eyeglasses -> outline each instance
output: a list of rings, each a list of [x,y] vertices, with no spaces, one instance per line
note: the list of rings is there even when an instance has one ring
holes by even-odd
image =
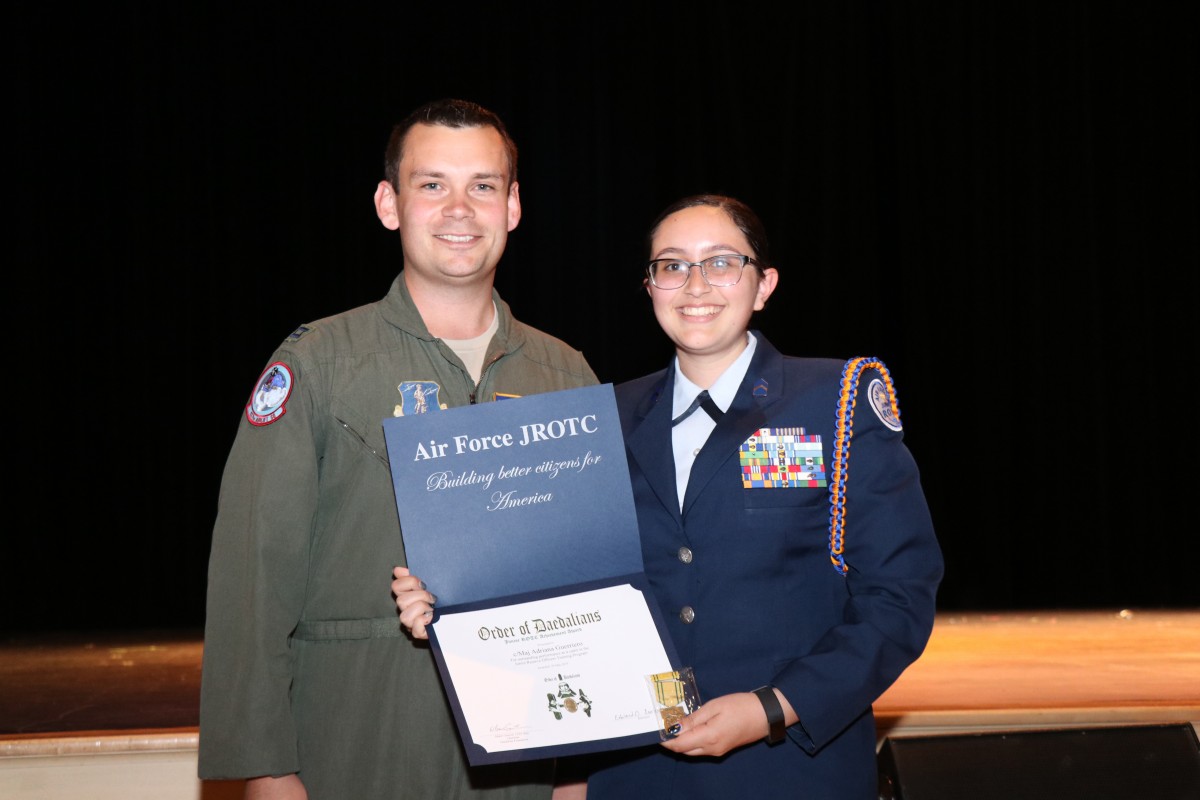
[[[651,260],[647,266],[648,280],[657,288],[671,290],[683,287],[689,280],[691,267],[699,267],[704,280],[710,287],[725,287],[739,283],[745,264],[756,263],[750,256],[734,254],[723,254],[710,257],[698,262],[689,262],[679,259],[668,258]]]

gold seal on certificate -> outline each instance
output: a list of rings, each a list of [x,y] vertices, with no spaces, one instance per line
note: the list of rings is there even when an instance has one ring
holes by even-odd
[[[673,736],[672,727],[699,706],[700,701],[693,673],[691,667],[684,667],[677,670],[647,675],[646,679],[654,706],[659,718],[659,736],[665,741]]]

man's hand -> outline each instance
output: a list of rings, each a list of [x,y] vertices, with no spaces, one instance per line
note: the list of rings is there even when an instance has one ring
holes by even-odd
[[[244,796],[245,800],[307,800],[308,796],[304,785],[295,773],[277,778],[271,777],[263,777],[247,780]]]
[[[412,575],[406,567],[395,567],[393,571],[394,579],[391,584],[391,590],[396,599],[396,604],[400,612],[400,623],[411,632],[413,639],[428,639],[426,625],[433,620],[433,607],[437,600],[436,596],[426,590],[424,582]]]

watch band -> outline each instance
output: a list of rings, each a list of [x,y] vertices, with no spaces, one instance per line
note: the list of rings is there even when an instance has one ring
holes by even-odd
[[[770,745],[781,741],[785,738],[786,729],[783,710],[772,685],[766,685],[753,691],[760,701],[766,713],[769,726],[769,731],[766,740]]]

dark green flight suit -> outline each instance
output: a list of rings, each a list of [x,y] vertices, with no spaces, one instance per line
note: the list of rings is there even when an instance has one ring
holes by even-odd
[[[392,566],[406,564],[381,423],[406,403],[400,389],[415,382],[438,385],[436,402],[451,407],[494,400],[496,393],[520,396],[597,384],[597,378],[579,351],[514,319],[507,305],[494,294],[500,326],[489,347],[478,387],[450,349],[428,332],[399,275],[383,300],[303,326],[282,343],[268,362],[284,364],[292,380],[287,403],[270,419],[255,415],[253,402],[244,415],[224,472],[210,560],[200,717],[199,776],[209,780],[299,773],[312,800],[367,800],[371,798],[549,798],[552,764],[546,761],[469,769],[430,651],[401,630],[389,586]]]

